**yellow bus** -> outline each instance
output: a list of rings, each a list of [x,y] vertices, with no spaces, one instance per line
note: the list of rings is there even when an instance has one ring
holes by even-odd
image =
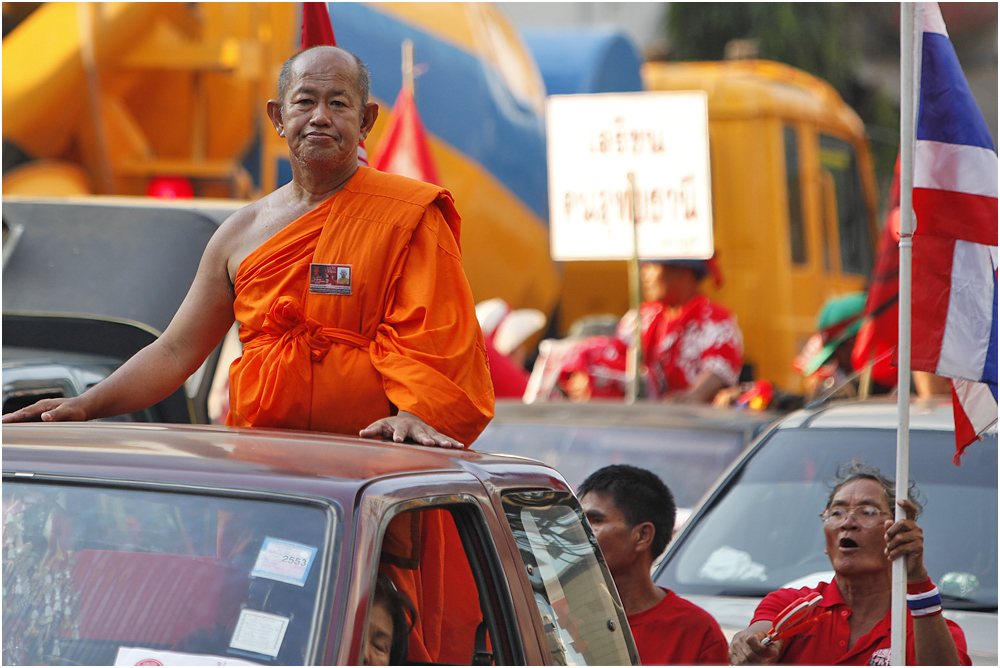
[[[830,297],[863,289],[872,269],[877,231],[877,197],[873,166],[862,121],[829,84],[790,66],[762,60],[680,63],[649,62],[643,66],[644,88],[650,91],[704,90],[708,96],[713,219],[716,258],[724,279],[721,288],[705,280],[705,294],[735,311],[744,336],[746,362],[755,378],[764,378],[789,391],[801,390],[801,379],[790,364],[814,329],[820,307]],[[561,325],[564,329],[581,316],[598,313],[622,314],[628,307],[626,264],[622,262],[565,262],[560,308]]]

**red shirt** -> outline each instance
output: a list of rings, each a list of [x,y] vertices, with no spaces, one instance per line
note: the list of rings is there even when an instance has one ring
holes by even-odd
[[[728,645],[719,625],[707,611],[665,589],[666,597],[650,609],[627,616],[640,659],[643,665],[710,664],[721,665],[728,664]]]
[[[521,399],[525,393],[530,375],[526,371],[507,357],[496,350],[492,343],[492,337],[485,339],[485,344],[490,370],[490,375],[493,382],[495,398],[514,398]]]
[[[672,313],[661,302],[644,302],[640,307],[644,363],[643,368],[648,397],[659,398],[687,389],[706,371],[712,371],[728,385],[736,384],[743,364],[743,349],[742,336],[734,316],[725,308],[712,302],[701,294],[686,302],[676,313]],[[590,379],[591,392],[593,397],[623,397],[625,392],[627,347],[634,337],[635,311],[630,311],[621,319],[614,337],[597,336],[582,340],[562,368],[560,378],[564,383],[574,371],[586,371]]]
[[[779,663],[802,665],[890,665],[890,613],[877,623],[871,631],[857,640],[854,646],[849,648],[850,628],[849,621],[851,609],[842,599],[834,577],[833,583],[822,582],[816,588],[780,589],[766,596],[758,606],[751,623],[759,621],[771,621],[793,600],[815,591],[824,596],[818,607],[832,609],[833,614],[826,620],[785,641],[785,646]],[[960,627],[950,620],[946,620],[955,642],[962,665],[971,665],[964,634]],[[907,665],[916,665],[913,636],[912,617],[907,610],[906,657]]]

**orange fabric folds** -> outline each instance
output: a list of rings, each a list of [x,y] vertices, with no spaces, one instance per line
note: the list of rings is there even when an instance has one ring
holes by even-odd
[[[231,406],[229,423],[236,426],[276,427],[352,434],[401,408],[419,416],[437,430],[470,445],[493,416],[493,394],[482,336],[473,312],[473,299],[462,266],[458,239],[459,219],[448,192],[427,184],[361,167],[344,189],[270,238],[242,262],[235,283],[235,310],[245,350],[230,368]],[[316,271],[337,277],[335,290],[316,284]]]

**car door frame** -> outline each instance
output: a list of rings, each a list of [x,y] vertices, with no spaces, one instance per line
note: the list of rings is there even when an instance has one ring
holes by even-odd
[[[478,527],[476,538],[486,553],[483,566],[495,589],[502,618],[497,622],[505,625],[514,662],[535,665],[547,663],[537,639],[542,632],[540,623],[531,612],[534,604],[528,607],[520,574],[520,556],[510,553],[510,542],[505,536],[511,532],[503,517],[498,516],[490,493],[477,477],[467,472],[434,472],[388,478],[371,482],[359,491],[355,505],[351,537],[352,553],[346,563],[350,565],[349,579],[335,601],[333,619],[342,619],[340,629],[331,628],[330,634],[342,633],[338,647],[326,647],[325,662],[341,665],[358,665],[363,655],[362,646],[377,563],[374,557],[380,553],[387,525],[399,513],[420,508],[461,505],[478,514],[485,524]]]

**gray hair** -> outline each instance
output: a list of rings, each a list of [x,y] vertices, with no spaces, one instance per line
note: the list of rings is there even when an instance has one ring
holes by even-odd
[[[367,106],[370,94],[371,80],[370,72],[366,65],[356,54],[338,47],[328,47],[339,49],[353,58],[357,69],[357,88],[362,100],[362,109]],[[278,100],[283,105],[291,82],[291,72],[295,61],[303,54],[318,48],[325,48],[326,45],[317,45],[300,51],[288,58],[282,66],[279,74],[278,87]]]
[[[858,459],[853,459],[837,468],[836,478],[829,482],[828,486],[831,490],[825,507],[830,507],[837,492],[849,483],[859,480],[871,480],[879,484],[882,488],[891,513],[894,513],[896,508],[895,481],[881,473],[878,469],[873,467]],[[908,498],[916,507],[916,516],[919,516],[923,508],[923,504],[920,498],[922,494],[911,479],[908,484]]]

